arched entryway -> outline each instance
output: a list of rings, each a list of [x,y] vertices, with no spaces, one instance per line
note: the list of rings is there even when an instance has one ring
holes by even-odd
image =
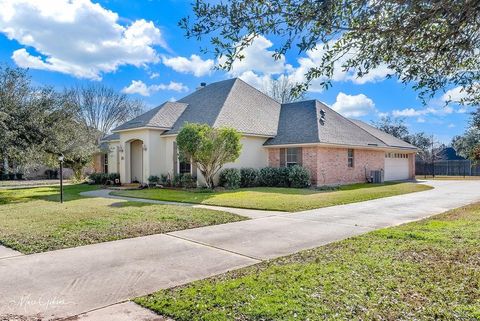
[[[143,141],[138,139],[130,142],[130,171],[131,183],[136,182],[143,183],[143,170],[144,172],[143,163]]]

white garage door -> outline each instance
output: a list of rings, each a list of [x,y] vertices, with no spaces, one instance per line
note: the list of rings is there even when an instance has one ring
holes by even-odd
[[[408,154],[398,153],[387,153],[385,159],[385,166],[384,179],[385,181],[400,180],[404,180],[409,179],[409,165]]]

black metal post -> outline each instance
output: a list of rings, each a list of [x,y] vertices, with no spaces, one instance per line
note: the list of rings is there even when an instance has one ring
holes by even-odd
[[[63,203],[63,160],[61,160],[60,163],[60,174],[59,172],[60,178],[60,203]]]

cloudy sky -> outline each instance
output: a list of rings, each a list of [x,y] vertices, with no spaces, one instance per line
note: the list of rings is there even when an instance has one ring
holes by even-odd
[[[287,77],[295,81],[302,81],[304,73],[321,59],[322,49],[313,50],[299,56],[296,52],[291,52],[283,59],[275,61],[272,57],[275,40],[260,36],[245,53],[245,59],[235,64],[230,72],[212,70],[217,62],[213,56],[201,53],[200,48],[208,47],[208,43],[185,38],[177,23],[182,17],[191,14],[190,0],[152,0],[148,1],[120,0],[93,1],[85,0],[0,0],[0,63],[29,68],[34,81],[38,84],[52,85],[60,89],[65,86],[101,82],[135,97],[144,99],[150,109],[167,100],[178,99],[191,92],[202,82],[209,83],[233,77],[240,77],[257,88],[262,88],[269,78]],[[435,136],[443,142],[449,142],[451,137],[464,131],[468,121],[468,109],[453,105],[447,108],[442,105],[447,96],[454,99],[460,96],[459,88],[452,88],[446,93],[439,94],[424,107],[414,91],[392,79],[385,79],[388,69],[380,67],[359,80],[352,73],[336,72],[333,79],[333,87],[324,92],[315,82],[306,96],[322,101],[346,116],[361,119],[368,122],[377,120],[383,115],[404,117],[411,131],[424,131]]]

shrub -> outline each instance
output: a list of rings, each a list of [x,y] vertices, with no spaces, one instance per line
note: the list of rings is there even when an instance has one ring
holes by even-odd
[[[238,169],[234,168],[228,168],[221,171],[219,179],[219,184],[224,187],[228,189],[236,189],[240,187],[241,179],[240,171]]]
[[[243,187],[253,187],[257,185],[258,174],[258,170],[257,170],[253,168],[241,168],[240,171],[241,181],[240,186]]]
[[[260,169],[258,176],[258,181],[260,185],[270,187],[289,187],[289,182],[288,177],[289,169],[284,167],[280,168],[267,167]]]
[[[160,178],[158,176],[154,175],[150,175],[148,178],[148,182],[151,184],[157,184],[159,182]]]
[[[175,174],[172,181],[172,186],[177,187],[181,187],[182,185],[182,174]]]
[[[160,181],[159,179],[160,184],[164,185],[165,186],[171,186],[171,180],[169,176],[165,174],[162,174],[160,177]]]
[[[181,186],[185,188],[194,188],[197,186],[196,179],[193,178],[191,174],[183,174],[181,177],[180,182],[181,180]]]
[[[289,167],[288,170],[288,177],[289,185],[290,187],[299,188],[304,188],[309,186],[310,184],[310,174],[308,170],[303,167],[296,165],[295,166]]]
[[[95,184],[99,184],[103,185],[106,184],[106,183],[108,179],[108,174],[106,173],[93,173],[89,175],[89,177]]]
[[[279,187],[288,187],[290,186],[289,175],[290,171],[290,167],[280,167],[282,168],[277,168],[276,167],[278,179],[277,177],[278,182],[276,186]]]
[[[120,181],[120,174],[118,173],[111,173],[109,174],[108,175],[108,179],[112,181],[113,184],[115,184],[115,180],[119,179],[118,180],[119,183]]]

